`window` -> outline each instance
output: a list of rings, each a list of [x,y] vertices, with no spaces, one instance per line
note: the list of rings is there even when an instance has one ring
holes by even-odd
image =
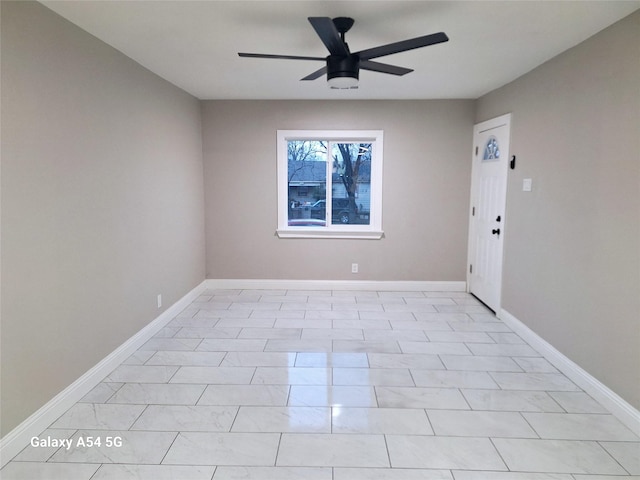
[[[500,158],[500,152],[498,143],[497,139],[492,135],[488,140],[485,146],[483,157],[483,161],[491,160],[495,160]]]
[[[279,131],[277,136],[278,176],[278,236],[282,238],[360,238],[379,239],[383,236],[381,219],[382,209],[382,165],[383,131]]]

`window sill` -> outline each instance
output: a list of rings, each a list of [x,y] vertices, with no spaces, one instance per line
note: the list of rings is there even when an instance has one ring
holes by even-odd
[[[313,238],[311,239],[326,238],[355,239],[361,239],[378,240],[384,238],[384,231],[332,231],[326,230],[320,231],[316,229],[297,229],[280,229],[276,230],[276,235],[280,238]]]

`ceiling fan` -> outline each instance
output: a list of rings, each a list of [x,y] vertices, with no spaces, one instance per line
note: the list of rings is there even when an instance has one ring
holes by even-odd
[[[314,80],[326,74],[330,87],[340,89],[357,88],[360,69],[401,76],[414,71],[407,68],[372,61],[371,59],[445,42],[449,40],[446,34],[441,32],[376,47],[351,53],[345,39],[345,34],[354,25],[354,19],[346,17],[339,17],[332,19],[328,17],[309,17],[308,20],[330,53],[327,57],[319,57],[246,53],[237,53],[240,57],[324,61],[326,65],[300,80]]]

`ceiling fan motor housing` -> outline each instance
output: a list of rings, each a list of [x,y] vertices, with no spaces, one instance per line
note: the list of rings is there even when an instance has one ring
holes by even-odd
[[[357,55],[341,56],[331,55],[327,57],[327,77],[329,80],[333,78],[346,77],[358,79],[359,77],[359,64],[360,60]]]

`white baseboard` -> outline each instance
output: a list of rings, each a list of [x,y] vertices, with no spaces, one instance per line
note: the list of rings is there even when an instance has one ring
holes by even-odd
[[[506,310],[502,309],[498,317],[502,320],[553,365],[608,410],[637,435],[640,435],[640,412],[605,385],[575,363],[538,335]]]
[[[29,444],[32,437],[38,435],[88,393],[119,365],[137,350],[191,303],[198,296],[205,290],[206,280],[193,289],[146,326],[126,341],[115,350],[43,406],[0,440],[0,469]]]
[[[267,279],[208,279],[205,286],[209,289],[276,289],[299,290],[354,290],[377,291],[427,291],[460,292],[466,291],[466,281],[369,281],[347,280],[289,280]]]

